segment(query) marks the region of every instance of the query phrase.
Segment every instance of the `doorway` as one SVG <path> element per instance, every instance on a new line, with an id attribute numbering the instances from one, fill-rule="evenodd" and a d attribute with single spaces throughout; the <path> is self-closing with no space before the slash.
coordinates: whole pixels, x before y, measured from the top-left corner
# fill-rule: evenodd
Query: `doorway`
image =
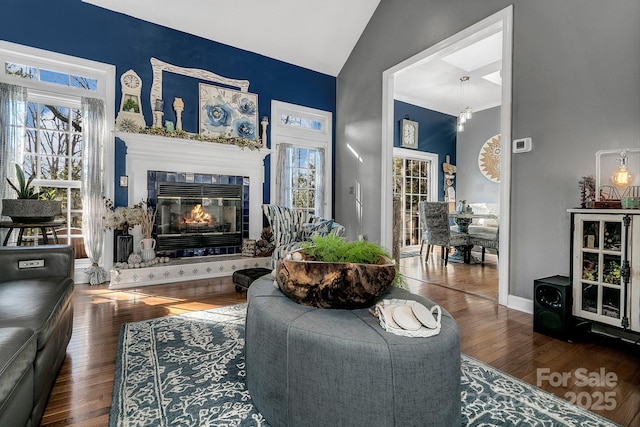
<path id="1" fill-rule="evenodd" d="M 502 30 L 501 45 L 502 68 L 501 73 L 501 108 L 500 115 L 501 145 L 500 166 L 501 174 L 500 197 L 500 251 L 498 289 L 498 302 L 502 305 L 507 305 L 509 293 L 509 239 L 510 209 L 511 129 L 511 100 L 512 36 L 513 8 L 510 6 L 385 71 L 383 75 L 382 161 L 381 170 L 382 171 L 381 242 L 383 246 L 390 247 L 392 240 L 392 179 L 393 135 L 395 120 L 393 115 L 394 83 L 396 78 L 413 67 L 427 63 L 441 57 L 461 50 L 460 44 L 478 34 L 492 30 L 498 25 Z"/>

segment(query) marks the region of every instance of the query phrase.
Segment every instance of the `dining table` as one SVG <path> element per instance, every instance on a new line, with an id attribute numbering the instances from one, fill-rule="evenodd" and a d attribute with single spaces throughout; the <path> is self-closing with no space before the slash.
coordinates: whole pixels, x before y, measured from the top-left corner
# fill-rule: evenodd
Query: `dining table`
<path id="1" fill-rule="evenodd" d="M 457 212 L 449 212 L 449 217 L 453 219 L 460 233 L 469 233 L 469 227 L 474 219 L 496 219 L 499 217 L 495 214 L 489 213 Z M 472 264 L 477 264 L 481 263 L 481 260 L 470 253 L 473 245 L 455 246 L 455 252 L 449 256 L 449 262 Z"/>

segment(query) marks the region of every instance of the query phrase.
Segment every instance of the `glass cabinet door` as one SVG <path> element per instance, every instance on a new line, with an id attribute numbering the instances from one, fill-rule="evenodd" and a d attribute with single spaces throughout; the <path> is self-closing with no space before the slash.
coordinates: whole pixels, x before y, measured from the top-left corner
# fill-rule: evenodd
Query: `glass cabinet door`
<path id="1" fill-rule="evenodd" d="M 622 258 L 622 246 L 624 239 L 621 215 L 599 215 L 577 214 L 575 218 L 574 243 L 574 315 L 588 319 L 595 320 L 615 326 L 621 326 L 622 308 L 624 298 L 621 274 Z"/>

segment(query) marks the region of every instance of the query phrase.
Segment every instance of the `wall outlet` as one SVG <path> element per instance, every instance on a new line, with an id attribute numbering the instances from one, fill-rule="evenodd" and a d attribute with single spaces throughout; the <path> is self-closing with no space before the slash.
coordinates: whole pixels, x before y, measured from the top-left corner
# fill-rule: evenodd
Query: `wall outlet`
<path id="1" fill-rule="evenodd" d="M 18 264 L 18 268 L 21 269 L 26 269 L 44 267 L 45 265 L 44 259 L 39 259 L 35 260 L 27 260 L 19 261 Z"/>
<path id="2" fill-rule="evenodd" d="M 120 187 L 124 187 L 124 188 L 128 187 L 128 176 L 120 176 L 119 181 Z"/>

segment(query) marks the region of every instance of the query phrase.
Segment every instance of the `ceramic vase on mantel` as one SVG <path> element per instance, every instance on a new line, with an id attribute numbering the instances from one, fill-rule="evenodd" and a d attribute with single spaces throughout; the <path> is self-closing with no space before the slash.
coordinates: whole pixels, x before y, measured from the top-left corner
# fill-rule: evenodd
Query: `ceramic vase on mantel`
<path id="1" fill-rule="evenodd" d="M 155 239 L 151 238 L 143 238 L 140 242 L 140 247 L 143 260 L 146 262 L 153 260 L 156 256 L 155 251 L 156 243 Z"/>

